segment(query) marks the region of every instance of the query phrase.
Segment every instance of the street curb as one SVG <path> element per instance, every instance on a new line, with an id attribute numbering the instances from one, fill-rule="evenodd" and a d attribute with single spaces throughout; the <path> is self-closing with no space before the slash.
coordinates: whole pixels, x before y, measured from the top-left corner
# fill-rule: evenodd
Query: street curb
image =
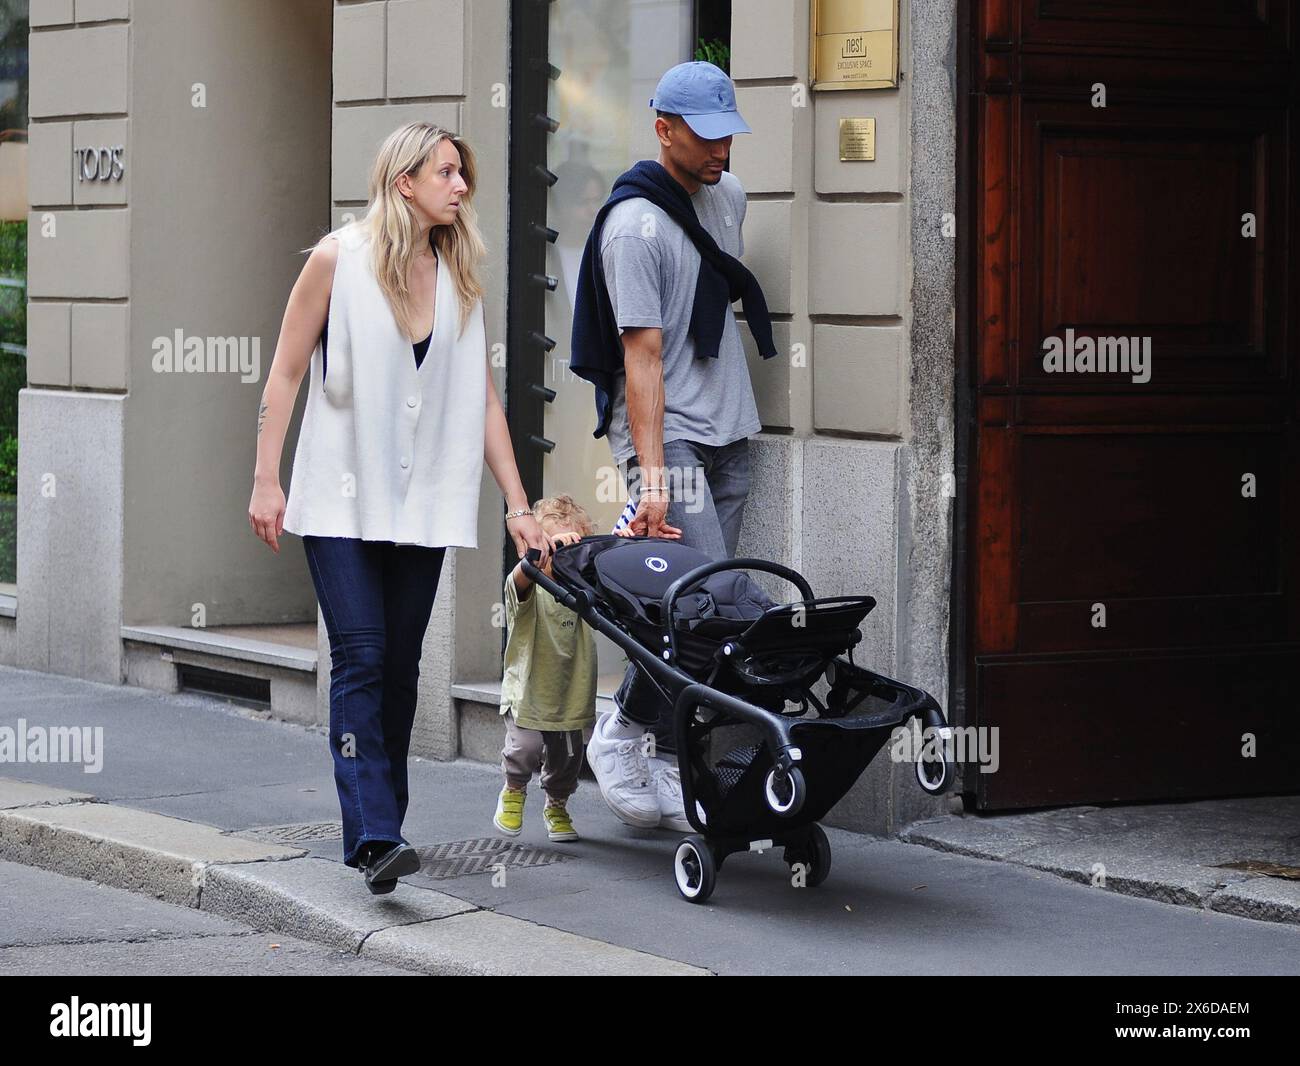
<path id="1" fill-rule="evenodd" d="M 198 906 L 200 881 L 204 868 L 215 863 L 245 863 L 293 859 L 305 854 L 304 850 L 228 836 L 214 827 L 111 804 L 92 802 L 67 802 L 0 810 L 0 860 L 11 861 L 148 895 L 173 905 Z"/>
<path id="2" fill-rule="evenodd" d="M 476 906 L 441 892 L 422 889 L 401 881 L 393 893 L 373 897 L 364 887 L 358 871 L 326 858 L 309 857 L 289 862 L 209 866 L 203 870 L 198 909 L 223 917 L 358 954 L 368 937 L 385 930 L 473 911 Z"/>
<path id="3" fill-rule="evenodd" d="M 482 909 L 444 919 L 382 930 L 368 938 L 360 951 L 363 957 L 429 973 L 452 976 L 504 976 L 520 974 L 554 976 L 708 976 L 709 970 Z"/>
<path id="4" fill-rule="evenodd" d="M 299 849 L 261 842 L 207 825 L 95 800 L 93 796 L 0 777 L 0 859 L 118 888 L 236 921 L 259 930 L 279 933 L 433 975 L 709 975 L 706 969 L 486 910 L 451 895 L 401 882 L 391 895 L 369 896 L 356 870 Z"/>
<path id="5" fill-rule="evenodd" d="M 1227 886 L 1211 897 L 1206 906 L 1218 912 L 1261 921 L 1295 924 L 1300 924 L 1300 887 L 1294 883 L 1290 885 L 1274 879 L 1259 877 Z"/>
<path id="6" fill-rule="evenodd" d="M 96 798 L 90 794 L 55 788 L 15 779 L 0 778 L 0 810 L 28 807 L 49 806 L 78 802 L 97 802 Z"/>
<path id="7" fill-rule="evenodd" d="M 1209 910 L 1259 921 L 1300 925 L 1300 883 L 1223 869 L 1191 868 L 1191 864 L 1168 868 L 1159 864 L 1126 872 L 1114 869 L 1104 872 L 1100 883 L 1095 879 L 1092 862 L 1067 853 L 1048 857 L 1056 848 L 1049 844 L 1008 840 L 996 846 L 987 839 L 979 841 L 963 840 L 951 820 L 941 819 L 916 823 L 898 834 L 902 842 L 968 858 L 1013 865 L 1123 895 L 1200 910 Z"/>

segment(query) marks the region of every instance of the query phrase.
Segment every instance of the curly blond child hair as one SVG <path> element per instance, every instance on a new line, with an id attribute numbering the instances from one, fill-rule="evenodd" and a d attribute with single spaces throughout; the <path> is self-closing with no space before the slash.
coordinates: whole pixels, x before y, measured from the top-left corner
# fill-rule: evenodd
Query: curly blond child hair
<path id="1" fill-rule="evenodd" d="M 595 529 L 594 522 L 590 515 L 570 494 L 564 493 L 556 496 L 540 499 L 533 504 L 532 512 L 537 521 L 544 526 L 548 520 L 569 529 L 575 530 L 583 537 L 591 535 Z"/>

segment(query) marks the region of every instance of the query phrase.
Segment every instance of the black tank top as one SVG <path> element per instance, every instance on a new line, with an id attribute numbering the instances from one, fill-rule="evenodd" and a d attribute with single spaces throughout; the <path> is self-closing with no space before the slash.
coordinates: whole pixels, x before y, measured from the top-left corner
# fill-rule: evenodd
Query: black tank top
<path id="1" fill-rule="evenodd" d="M 412 345 L 417 369 L 421 366 L 422 362 L 426 355 L 431 342 L 432 332 L 423 340 Z M 327 343 L 328 317 L 321 334 L 322 356 L 322 382 L 327 374 Z"/>

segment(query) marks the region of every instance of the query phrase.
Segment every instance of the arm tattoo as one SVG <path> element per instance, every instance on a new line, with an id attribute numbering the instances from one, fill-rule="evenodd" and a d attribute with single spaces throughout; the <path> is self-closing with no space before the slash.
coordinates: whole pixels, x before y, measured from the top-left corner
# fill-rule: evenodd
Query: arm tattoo
<path id="1" fill-rule="evenodd" d="M 268 406 L 264 398 L 260 403 L 258 417 L 257 434 L 260 437 L 267 415 Z"/>

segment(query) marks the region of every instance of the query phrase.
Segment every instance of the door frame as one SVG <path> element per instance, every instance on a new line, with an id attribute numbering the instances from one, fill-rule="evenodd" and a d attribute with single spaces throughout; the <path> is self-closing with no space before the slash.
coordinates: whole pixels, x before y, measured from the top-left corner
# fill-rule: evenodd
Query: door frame
<path id="1" fill-rule="evenodd" d="M 970 703 L 973 691 L 974 668 L 970 625 L 973 551 L 970 517 L 974 483 L 970 473 L 975 455 L 976 436 L 975 379 L 973 341 L 976 332 L 972 322 L 980 278 L 975 277 L 974 237 L 978 139 L 976 135 L 978 100 L 972 91 L 975 48 L 976 2 L 956 4 L 956 115 L 955 234 L 954 439 L 953 444 L 955 492 L 951 552 L 949 636 L 949 722 L 960 727 L 973 723 L 974 709 Z M 961 789 L 963 796 L 975 797 L 963 774 Z"/>
<path id="2" fill-rule="evenodd" d="M 549 3 L 532 0 L 510 0 L 510 104 L 507 155 L 507 310 L 505 411 L 521 479 L 529 501 L 541 498 L 543 487 L 543 451 L 538 442 L 543 439 L 547 348 L 544 344 L 547 240 L 544 229 L 549 186 L 546 177 L 548 127 L 537 118 L 547 113 L 552 68 L 549 63 Z M 514 568 L 518 560 L 514 542 L 506 535 L 503 547 L 503 574 Z"/>

